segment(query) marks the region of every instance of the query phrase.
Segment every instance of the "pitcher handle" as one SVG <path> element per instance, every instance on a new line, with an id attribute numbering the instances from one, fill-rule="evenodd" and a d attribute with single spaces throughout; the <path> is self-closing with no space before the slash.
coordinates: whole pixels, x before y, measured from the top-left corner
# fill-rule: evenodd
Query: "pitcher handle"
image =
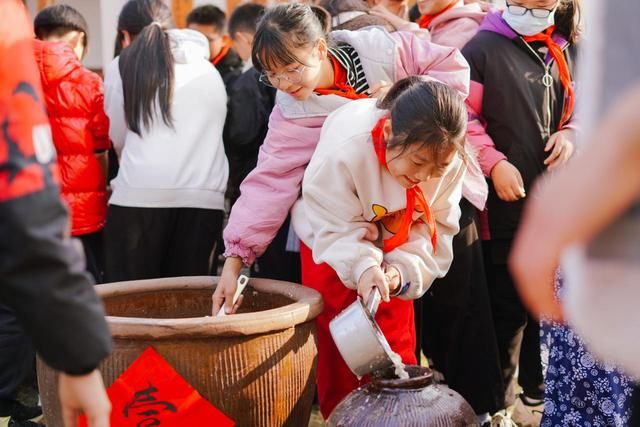
<path id="1" fill-rule="evenodd" d="M 374 287 L 370 293 L 366 305 L 367 310 L 368 310 L 372 317 L 374 317 L 378 309 L 380 303 L 382 299 L 380 292 L 377 287 Z"/>

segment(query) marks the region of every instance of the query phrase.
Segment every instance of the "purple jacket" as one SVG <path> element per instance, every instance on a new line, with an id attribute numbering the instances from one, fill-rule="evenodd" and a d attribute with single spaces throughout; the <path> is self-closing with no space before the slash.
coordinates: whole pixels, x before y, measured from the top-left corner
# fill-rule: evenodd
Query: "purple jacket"
<path id="1" fill-rule="evenodd" d="M 257 166 L 242 183 L 240 197 L 232 209 L 227 226 L 224 231 L 225 256 L 239 256 L 247 266 L 263 253 L 274 237 L 300 193 L 303 175 L 318 142 L 322 126 L 328 114 L 349 100 L 333 95 L 320 96 L 314 95 L 307 101 L 293 102 L 291 97 L 279 92 L 277 103 L 270 117 L 268 134 L 260 150 Z M 469 67 L 458 50 L 433 44 L 410 33 L 400 32 L 389 34 L 377 28 L 354 32 L 338 31 L 331 34 L 334 40 L 350 44 L 358 52 L 368 81 L 371 86 L 381 80 L 396 81 L 411 75 L 425 75 L 445 83 L 458 90 L 466 99 L 469 82 Z"/>

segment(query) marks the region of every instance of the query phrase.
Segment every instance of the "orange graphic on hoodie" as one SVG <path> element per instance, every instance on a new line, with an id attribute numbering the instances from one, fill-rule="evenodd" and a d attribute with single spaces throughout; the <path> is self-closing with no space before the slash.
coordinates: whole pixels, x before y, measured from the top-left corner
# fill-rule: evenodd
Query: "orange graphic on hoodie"
<path id="1" fill-rule="evenodd" d="M 374 223 L 376 222 L 380 222 L 386 231 L 394 235 L 398 232 L 401 227 L 402 222 L 406 209 L 402 209 L 390 213 L 386 207 L 378 204 L 372 204 L 372 210 L 375 216 L 370 222 Z M 423 213 L 422 207 L 416 202 L 415 212 L 419 213 Z M 422 217 L 421 217 L 417 221 L 425 222 Z"/>

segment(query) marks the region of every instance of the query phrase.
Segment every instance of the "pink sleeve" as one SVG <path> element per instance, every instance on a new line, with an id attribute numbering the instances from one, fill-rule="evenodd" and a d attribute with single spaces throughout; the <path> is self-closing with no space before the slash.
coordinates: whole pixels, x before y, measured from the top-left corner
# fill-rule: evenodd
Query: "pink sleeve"
<path id="1" fill-rule="evenodd" d="M 399 64 L 397 64 L 397 80 L 413 75 L 422 75 L 427 76 L 446 84 L 459 91 L 464 98 L 468 97 L 470 75 L 469 66 L 460 52 L 454 48 L 441 46 L 420 38 L 412 33 L 398 31 L 390 34 L 399 44 Z"/>
<path id="2" fill-rule="evenodd" d="M 507 158 L 503 153 L 496 149 L 494 142 L 486 132 L 486 126 L 482 114 L 483 84 L 471 80 L 470 89 L 470 94 L 466 101 L 469 117 L 467 132 L 467 139 L 474 147 L 478 153 L 478 160 L 485 176 L 490 176 L 491 171 L 498 162 Z"/>
<path id="3" fill-rule="evenodd" d="M 461 50 L 472 37 L 478 32 L 479 24 L 476 20 L 466 17 L 457 19 L 448 21 L 444 24 L 435 27 L 431 33 L 431 41 L 441 45 L 454 47 Z"/>
<path id="4" fill-rule="evenodd" d="M 326 117 L 320 117 L 292 120 L 288 120 L 283 117 L 280 109 L 277 105 L 271 114 L 268 133 L 260 150 L 256 168 L 247 176 L 240 186 L 241 195 L 234 205 L 229 218 L 228 224 L 224 231 L 225 256 L 240 256 L 246 265 L 251 265 L 257 256 L 262 255 L 275 236 L 287 217 L 289 211 L 299 196 L 303 175 L 318 142 L 322 125 Z"/>

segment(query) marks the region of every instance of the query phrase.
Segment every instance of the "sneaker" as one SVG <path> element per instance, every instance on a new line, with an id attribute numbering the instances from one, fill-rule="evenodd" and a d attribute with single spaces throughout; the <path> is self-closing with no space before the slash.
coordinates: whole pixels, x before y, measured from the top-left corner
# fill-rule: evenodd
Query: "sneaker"
<path id="1" fill-rule="evenodd" d="M 3 409 L 2 417 L 9 417 L 13 421 L 19 422 L 20 421 L 37 421 L 41 419 L 43 414 L 41 406 L 27 406 L 15 400 L 3 401 L 2 405 Z"/>

